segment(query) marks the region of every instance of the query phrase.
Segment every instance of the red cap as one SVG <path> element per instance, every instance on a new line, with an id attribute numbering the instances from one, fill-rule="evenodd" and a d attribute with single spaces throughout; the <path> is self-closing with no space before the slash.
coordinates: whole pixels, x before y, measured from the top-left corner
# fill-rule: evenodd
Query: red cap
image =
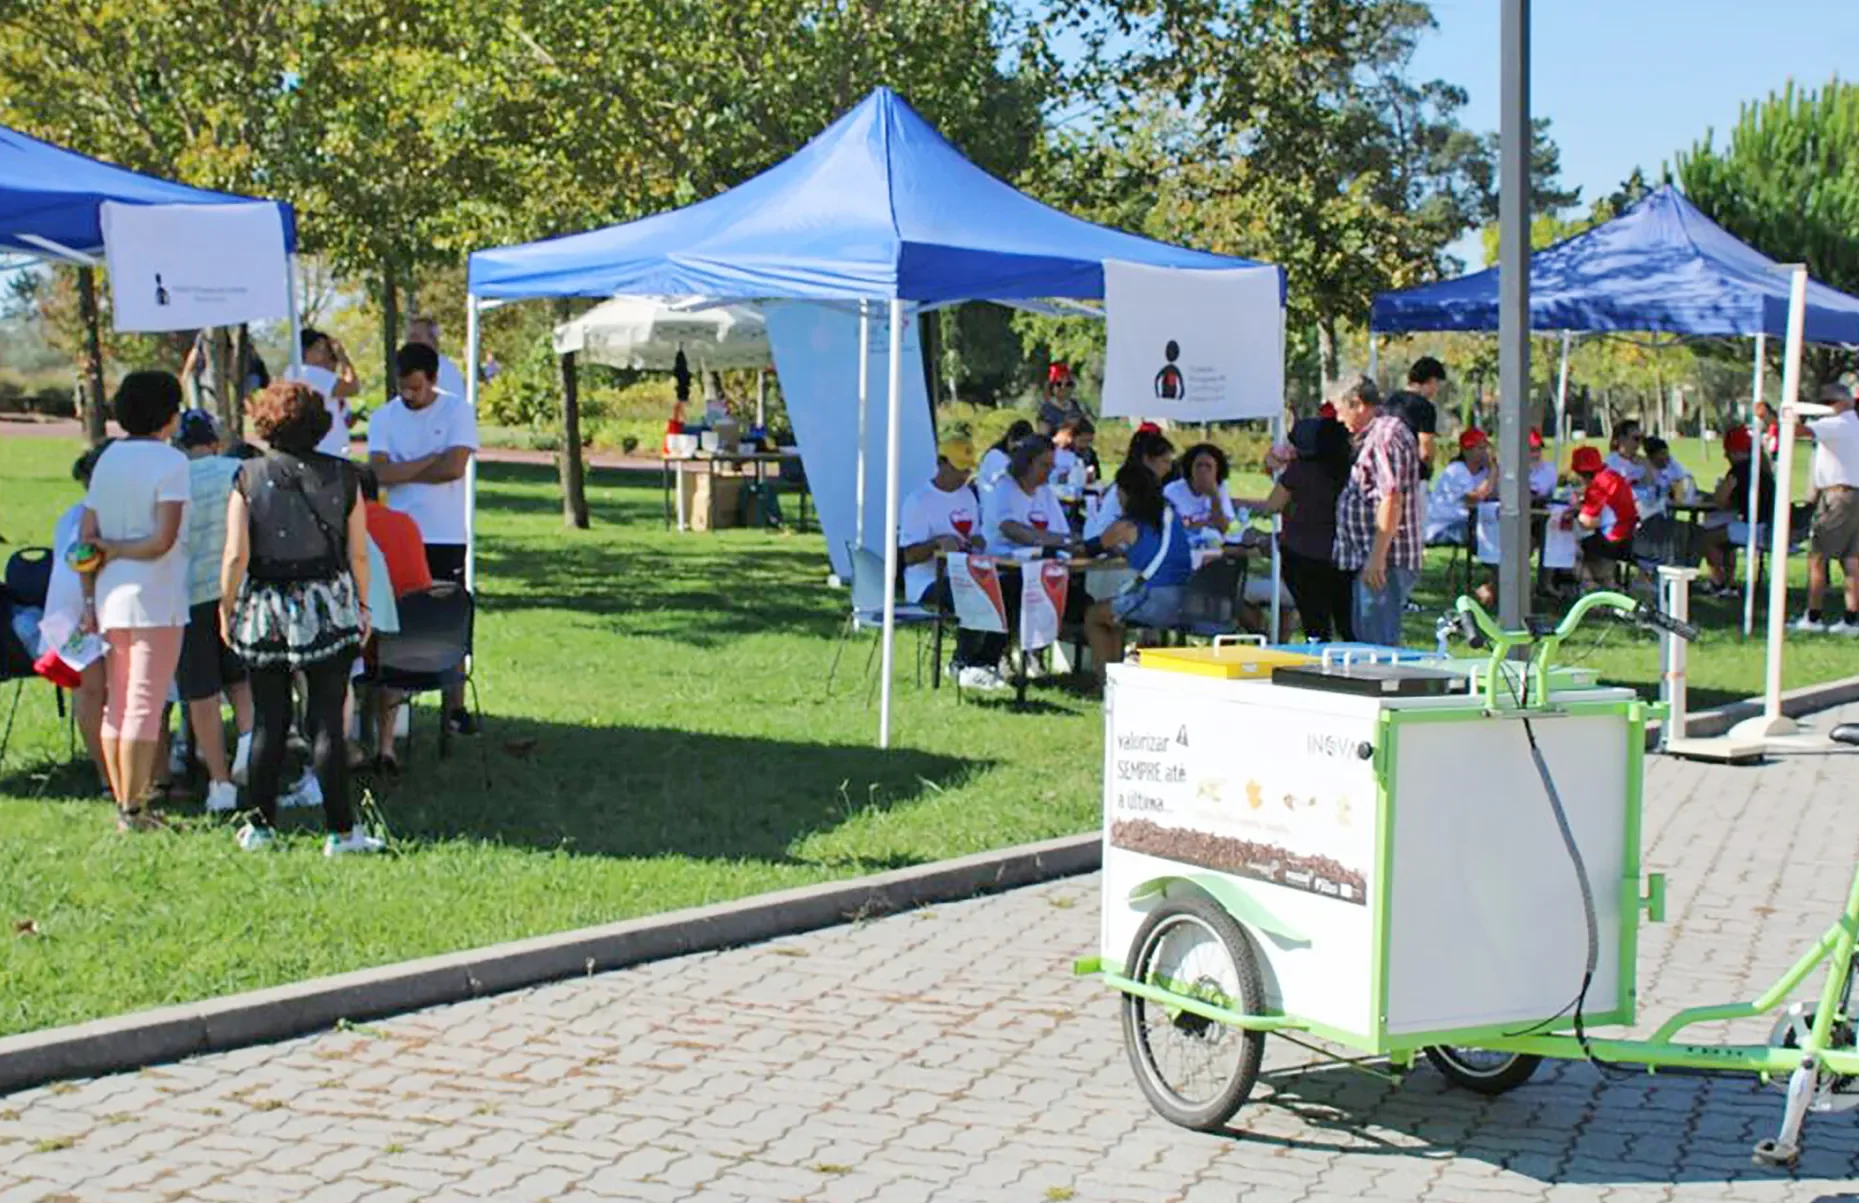
<path id="1" fill-rule="evenodd" d="M 1749 452 L 1752 447 L 1752 437 L 1748 428 L 1743 425 L 1736 425 L 1726 430 L 1723 436 L 1723 447 L 1726 453 Z"/>
<path id="2" fill-rule="evenodd" d="M 1532 449 L 1541 449 L 1544 444 L 1543 436 L 1539 430 L 1532 428 L 1528 434 L 1528 446 Z"/>
<path id="3" fill-rule="evenodd" d="M 1600 450 L 1590 446 L 1581 446 L 1574 450 L 1571 460 L 1571 467 L 1574 472 L 1581 474 L 1595 474 L 1600 472 L 1606 464 Z"/>
<path id="4" fill-rule="evenodd" d="M 55 650 L 48 650 L 33 665 L 33 671 L 57 687 L 68 690 L 76 690 L 81 683 L 81 675 L 61 658 Z"/>
<path id="5" fill-rule="evenodd" d="M 1338 412 L 1336 407 L 1333 403 L 1326 401 L 1319 408 L 1318 415 L 1320 418 L 1333 420 L 1338 418 Z"/>
<path id="6" fill-rule="evenodd" d="M 1049 365 L 1048 382 L 1054 384 L 1068 382 L 1073 379 L 1073 374 L 1068 365 L 1062 362 L 1056 362 Z"/>
<path id="7" fill-rule="evenodd" d="M 1488 442 L 1488 437 L 1482 429 L 1471 428 L 1462 432 L 1459 439 L 1460 450 L 1468 450 L 1485 446 Z"/>
<path id="8" fill-rule="evenodd" d="M 1161 428 L 1157 423 L 1150 421 L 1145 421 L 1138 426 L 1137 433 L 1150 434 L 1157 434 L 1161 433 Z"/>

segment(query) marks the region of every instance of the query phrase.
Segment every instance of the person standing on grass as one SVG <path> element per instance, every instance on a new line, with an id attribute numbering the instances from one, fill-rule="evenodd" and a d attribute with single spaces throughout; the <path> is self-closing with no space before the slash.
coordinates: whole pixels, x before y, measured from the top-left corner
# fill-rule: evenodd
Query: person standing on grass
<path id="1" fill-rule="evenodd" d="M 322 453 L 347 458 L 350 452 L 350 427 L 353 421 L 347 401 L 360 390 L 359 377 L 341 344 L 326 333 L 313 328 L 305 328 L 301 333 L 302 364 L 286 376 L 307 384 L 324 399 L 332 414 L 331 428 L 317 449 Z"/>
<path id="2" fill-rule="evenodd" d="M 190 409 L 183 415 L 176 443 L 189 460 L 190 499 L 187 533 L 189 615 L 177 672 L 177 690 L 187 709 L 195 753 L 208 772 L 209 783 L 205 806 L 209 813 L 228 814 L 237 809 L 236 780 L 246 776 L 253 723 L 251 697 L 243 665 L 224 643 L 219 627 L 220 576 L 224 550 L 229 497 L 242 464 L 221 454 L 220 436 L 210 412 Z M 227 760 L 221 702 L 222 695 L 231 702 L 239 735 L 232 763 Z"/>
<path id="3" fill-rule="evenodd" d="M 1855 414 L 1853 393 L 1843 384 L 1836 382 L 1823 386 L 1819 399 L 1833 409 L 1833 414 L 1803 424 L 1816 443 L 1810 473 L 1815 499 L 1809 546 L 1807 610 L 1795 624 L 1796 631 L 1859 635 L 1859 414 Z M 1831 560 L 1839 560 L 1843 573 L 1845 616 L 1829 625 L 1822 618 Z"/>
<path id="4" fill-rule="evenodd" d="M 1446 369 L 1441 361 L 1431 356 L 1424 356 L 1414 362 L 1408 373 L 1406 388 L 1391 395 L 1384 408 L 1386 412 L 1401 419 L 1415 436 L 1420 463 L 1420 479 L 1424 481 L 1432 477 L 1438 422 L 1436 399 L 1446 380 Z"/>
<path id="5" fill-rule="evenodd" d="M 1343 385 L 1335 400 L 1339 417 L 1354 437 L 1355 460 L 1337 505 L 1335 563 L 1344 572 L 1354 572 L 1353 623 L 1356 639 L 1390 647 L 1400 645 L 1402 614 L 1422 567 L 1422 526 L 1419 445 L 1413 432 L 1401 418 L 1381 411 L 1379 395 L 1373 381 L 1364 376 Z"/>
<path id="6" fill-rule="evenodd" d="M 457 397 L 464 402 L 467 397 L 466 383 L 461 371 L 456 364 L 442 352 L 440 344 L 440 328 L 435 318 L 422 315 L 410 319 L 406 332 L 406 342 L 425 346 L 431 349 L 437 358 L 438 366 L 433 374 L 439 392 Z"/>
<path id="7" fill-rule="evenodd" d="M 423 540 L 432 579 L 465 585 L 467 511 L 471 502 L 465 481 L 468 466 L 479 445 L 476 417 L 462 396 L 446 393 L 438 387 L 439 357 L 431 346 L 409 342 L 396 353 L 399 395 L 371 417 L 368 438 L 369 461 L 380 484 L 388 490 L 387 506 L 415 520 Z M 460 681 L 445 688 L 446 721 L 454 734 L 476 735 L 476 723 L 464 704 L 464 684 Z"/>
<path id="8" fill-rule="evenodd" d="M 188 563 L 184 533 L 190 490 L 188 459 L 167 442 L 177 424 L 183 396 L 179 380 L 168 372 L 144 371 L 126 375 L 114 399 L 115 418 L 127 434 L 105 450 L 92 475 L 78 538 L 96 546 L 103 557 L 100 569 L 83 577 L 85 596 L 81 630 L 102 632 L 107 644 L 107 697 L 99 738 L 117 807 L 119 830 L 144 830 L 161 825 L 147 807 L 159 757 L 162 715 L 180 654 L 188 615 Z"/>
<path id="9" fill-rule="evenodd" d="M 247 664 L 256 715 L 248 794 L 258 814 L 236 834 L 240 847 L 256 852 L 273 844 L 287 732 L 292 716 L 292 679 L 300 674 L 306 701 L 305 723 L 326 820 L 325 856 L 379 851 L 385 845 L 353 824 L 343 714 L 351 663 L 369 632 L 367 532 L 356 465 L 316 451 L 332 420 L 323 398 L 301 382 L 279 382 L 260 393 L 250 406 L 254 429 L 272 448 L 265 457 L 244 463 L 229 501 L 221 583 L 220 620 L 225 641 Z"/>

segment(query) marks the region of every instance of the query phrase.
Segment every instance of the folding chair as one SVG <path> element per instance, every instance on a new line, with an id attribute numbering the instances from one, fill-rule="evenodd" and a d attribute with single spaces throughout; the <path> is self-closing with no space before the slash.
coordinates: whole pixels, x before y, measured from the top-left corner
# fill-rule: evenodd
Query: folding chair
<path id="1" fill-rule="evenodd" d="M 869 549 L 847 545 L 852 565 L 851 606 L 834 651 L 826 684 L 826 695 L 830 698 L 837 667 L 846 643 L 855 632 L 882 629 L 886 583 L 883 557 Z M 926 626 L 943 621 L 942 610 L 900 601 L 894 604 L 894 621 L 897 626 L 912 626 L 918 630 L 917 677 L 921 684 L 922 633 Z M 865 671 L 869 678 L 879 641 L 874 640 L 868 653 Z"/>
<path id="2" fill-rule="evenodd" d="M 40 680 L 33 668 L 36 641 L 23 640 L 13 629 L 14 614 L 20 610 L 43 609 L 49 589 L 52 554 L 49 548 L 34 546 L 19 549 L 8 559 L 0 589 L 0 684 L 11 682 L 13 686 L 4 726 L 0 731 L 0 763 L 4 760 L 26 682 Z M 55 690 L 59 718 L 65 715 L 63 690 Z"/>
<path id="3" fill-rule="evenodd" d="M 400 692 L 409 706 L 409 753 L 413 736 L 412 700 L 420 694 L 439 691 L 461 681 L 469 688 L 472 708 L 482 728 L 481 709 L 470 666 L 476 608 L 471 594 L 453 582 L 442 582 L 425 591 L 408 594 L 397 599 L 400 632 L 377 636 L 376 665 L 366 679 L 376 687 Z M 442 759 L 449 754 L 450 734 L 442 711 L 439 717 L 439 746 Z M 489 781 L 488 754 L 479 738 L 487 785 Z"/>

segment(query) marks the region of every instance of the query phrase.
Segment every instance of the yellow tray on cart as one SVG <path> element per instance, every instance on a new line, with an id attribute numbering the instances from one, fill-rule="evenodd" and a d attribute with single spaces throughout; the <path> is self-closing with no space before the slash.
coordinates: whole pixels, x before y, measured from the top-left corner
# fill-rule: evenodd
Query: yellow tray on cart
<path id="1" fill-rule="evenodd" d="M 1138 651 L 1138 662 L 1144 668 L 1226 679 L 1269 679 L 1276 667 L 1312 663 L 1317 657 L 1267 648 L 1255 642 L 1242 642 L 1239 637 L 1218 636 L 1211 647 L 1169 648 L 1146 648 Z"/>

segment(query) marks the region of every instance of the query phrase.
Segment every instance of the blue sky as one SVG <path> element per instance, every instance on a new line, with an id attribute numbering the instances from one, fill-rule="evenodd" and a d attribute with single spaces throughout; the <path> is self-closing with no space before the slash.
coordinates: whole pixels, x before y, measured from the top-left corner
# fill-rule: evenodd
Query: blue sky
<path id="1" fill-rule="evenodd" d="M 1655 179 L 1662 165 L 1714 127 L 1721 145 L 1743 102 L 1780 88 L 1790 79 L 1814 87 L 1837 75 L 1859 76 L 1859 0 L 1537 0 L 1532 6 L 1532 111 L 1552 119 L 1552 134 L 1560 148 L 1564 182 L 1581 186 L 1584 204 L 1611 190 L 1637 165 Z M 1423 41 L 1416 56 L 1415 76 L 1453 81 L 1470 94 L 1461 120 L 1471 129 L 1497 129 L 1499 0 L 1431 0 L 1439 29 Z M 1459 252 L 1475 268 L 1477 252 Z"/>

